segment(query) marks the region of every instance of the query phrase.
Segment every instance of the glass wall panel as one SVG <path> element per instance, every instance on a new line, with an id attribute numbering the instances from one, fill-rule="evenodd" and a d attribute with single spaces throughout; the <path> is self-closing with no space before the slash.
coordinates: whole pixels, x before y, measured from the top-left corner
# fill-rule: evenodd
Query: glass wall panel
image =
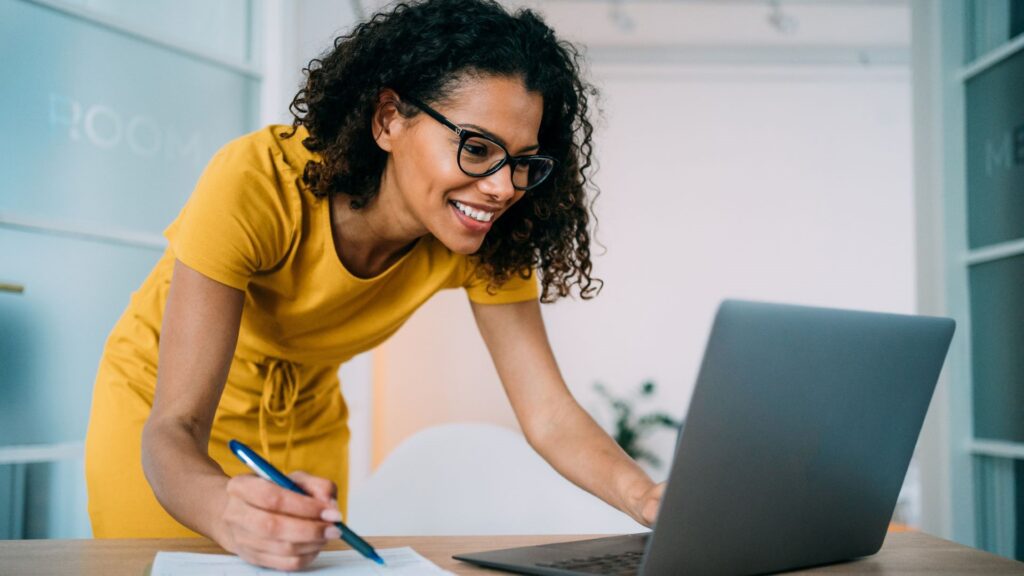
<path id="1" fill-rule="evenodd" d="M 23 294 L 0 292 L 0 446 L 39 444 L 37 453 L 64 460 L 0 466 L 0 537 L 88 538 L 89 534 L 82 460 L 74 447 L 45 445 L 82 442 L 87 425 L 94 377 L 105 340 L 130 299 L 160 255 L 160 248 L 146 247 L 177 214 L 209 158 L 222 144 L 255 128 L 259 80 L 237 66 L 251 61 L 254 0 L 47 0 L 0 0 L 0 51 L 5 81 L 0 84 L 0 125 L 4 180 L 0 188 L 0 281 L 24 285 Z M 32 232 L 17 227 L 17 222 L 32 224 Z M 84 235 L 56 232 L 61 229 L 83 231 Z"/>
<path id="2" fill-rule="evenodd" d="M 990 456 L 976 456 L 974 460 L 974 474 L 978 547 L 1003 556 L 1020 559 L 1024 551 L 1020 547 L 1017 526 L 1021 523 L 1018 513 L 1022 482 L 1020 461 L 1011 458 Z"/>
<path id="3" fill-rule="evenodd" d="M 24 504 L 26 465 L 21 463 L 14 464 L 0 464 L 0 540 L 22 538 L 24 534 Z"/>
<path id="4" fill-rule="evenodd" d="M 135 0 L 57 0 L 63 4 L 89 10 L 143 34 L 148 32 L 206 53 L 235 62 L 244 63 L 249 57 L 249 29 L 251 4 L 250 0 L 146 0 L 142 2 Z"/>
<path id="5" fill-rule="evenodd" d="M 968 227 L 969 247 L 973 249 L 1024 237 L 1024 125 L 1024 49 L 969 80 L 966 85 L 966 104 Z"/>
<path id="6" fill-rule="evenodd" d="M 80 457 L 61 461 L 26 464 L 24 495 L 25 512 L 22 538 L 66 539 L 87 537 L 91 535 L 91 528 L 88 517 L 85 483 L 84 458 Z"/>
<path id="7" fill-rule="evenodd" d="M 5 77 L 18 79 L 0 89 L 0 134 L 0 157 L 4 158 L 4 182 L 0 194 L 0 211 L 24 217 L 75 222 L 79 227 L 161 233 L 183 204 L 208 159 L 223 143 L 252 129 L 258 82 L 239 73 L 28 2 L 0 1 L 0 52 L 3 56 Z"/>
<path id="8" fill-rule="evenodd" d="M 977 438 L 1020 442 L 1024 442 L 1024 351 L 1021 344 L 1024 340 L 1024 256 L 1017 256 L 972 266 L 969 272 L 973 369 L 973 407 L 974 433 Z"/>
<path id="9" fill-rule="evenodd" d="M 1024 32 L 1024 0 L 969 0 L 968 5 L 967 55 L 968 63 L 999 47 Z"/>
<path id="10" fill-rule="evenodd" d="M 11 230 L 0 228 L 0 276 L 26 286 L 23 294 L 0 293 L 0 445 L 18 445 L 82 441 L 86 430 L 93 382 L 101 352 L 109 332 L 128 303 L 131 292 L 137 289 L 159 256 L 159 251 Z"/>
<path id="11" fill-rule="evenodd" d="M 1015 517 L 1016 520 L 1015 525 L 1016 538 L 1015 547 L 1015 558 L 1024 562 L 1024 460 L 1017 460 L 1015 463 L 1015 500 L 1016 504 Z"/>
<path id="12" fill-rule="evenodd" d="M 88 517 L 84 473 L 84 460 L 80 456 L 58 461 L 9 464 L 0 465 L 0 539 L 50 538 L 59 539 L 90 537 L 91 531 Z"/>

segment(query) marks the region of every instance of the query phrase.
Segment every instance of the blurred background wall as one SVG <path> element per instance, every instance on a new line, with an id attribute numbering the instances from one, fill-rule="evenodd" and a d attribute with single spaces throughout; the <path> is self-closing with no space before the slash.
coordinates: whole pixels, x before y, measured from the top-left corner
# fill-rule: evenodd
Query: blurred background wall
<path id="1" fill-rule="evenodd" d="M 958 233 L 945 201 L 951 166 L 964 165 L 963 154 L 941 142 L 964 122 L 950 113 L 951 78 L 970 60 L 999 50 L 1012 55 L 1019 2 L 911 2 L 904 0 L 508 0 L 506 6 L 536 8 L 561 35 L 583 47 L 590 79 L 599 89 L 596 137 L 598 214 L 594 271 L 606 284 L 595 301 L 566 300 L 542 307 L 555 352 L 573 394 L 608 428 L 612 414 L 596 383 L 618 396 L 632 396 L 644 380 L 656 382 L 656 393 L 637 407 L 684 416 L 712 316 L 721 298 L 732 297 L 898 312 L 967 313 L 947 302 L 949 233 Z M 187 197 L 203 165 L 221 144 L 266 123 L 289 123 L 288 104 L 302 81 L 301 69 L 355 24 L 385 4 L 376 0 L 224 0 L 220 1 L 0 0 L 0 127 L 9 137 L 0 141 L 4 186 L 0 191 L 0 281 L 10 288 L 0 298 L 0 537 L 75 537 L 88 535 L 80 455 L 95 365 L 107 332 L 163 247 L 161 232 Z M 342 387 L 352 410 L 352 486 L 360 487 L 399 444 L 427 428 L 454 422 L 482 422 L 518 429 L 461 291 L 435 296 L 390 342 L 342 367 Z M 973 490 L 959 479 L 970 458 L 953 448 L 972 426 L 957 404 L 963 389 L 943 382 L 923 436 L 920 464 L 913 464 L 897 510 L 897 519 L 949 537 L 971 512 L 954 504 Z M 669 460 L 675 435 L 666 429 L 648 439 L 649 449 Z M 980 39 L 970 57 L 946 53 L 966 35 Z"/>
<path id="2" fill-rule="evenodd" d="M 659 386 L 651 404 L 681 418 L 686 409 L 713 314 L 722 297 L 735 297 L 902 312 L 914 311 L 909 44 L 909 5 L 897 2 L 799 2 L 778 7 L 760 2 L 728 3 L 674 2 L 622 3 L 557 1 L 534 3 L 562 33 L 586 47 L 592 78 L 601 91 L 597 142 L 598 230 L 594 273 L 606 282 L 602 294 L 592 301 L 566 300 L 543 308 L 554 349 L 571 390 L 606 426 L 612 425 L 607 404 L 592 388 L 598 381 L 618 395 L 630 395 L 648 378 Z M 461 293 L 437 296 L 374 356 L 373 462 L 378 463 L 400 442 L 425 427 L 453 420 L 482 420 L 517 426 Z M 664 431 L 650 439 L 650 447 L 669 460 L 675 435 Z"/>
<path id="3" fill-rule="evenodd" d="M 648 406 L 683 416 L 710 321 L 719 299 L 730 296 L 908 312 L 913 310 L 909 97 L 909 7 L 903 2 L 766 2 L 533 2 L 559 32 L 585 49 L 590 78 L 599 88 L 596 142 L 600 190 L 595 274 L 606 282 L 604 292 L 592 302 L 567 300 L 544 308 L 554 348 L 573 393 L 607 426 L 611 413 L 592 388 L 600 381 L 614 394 L 628 395 L 648 378 L 659 386 Z M 20 296 L 5 296 L 8 385 L 21 401 L 9 403 L 5 444 L 68 452 L 37 456 L 54 464 L 31 464 L 20 471 L 26 500 L 51 502 L 39 528 L 40 511 L 25 515 L 24 534 L 73 535 L 84 530 L 80 485 L 77 471 L 94 366 L 106 332 L 163 246 L 162 229 L 176 213 L 208 157 L 224 142 L 267 122 L 290 122 L 287 106 L 301 81 L 301 68 L 380 3 L 316 1 L 140 3 L 96 0 L 37 2 L 3 0 L 8 76 L 21 79 L 22 90 L 4 90 L 6 131 L 27 136 L 7 143 L 8 174 L 20 189 L 4 193 L 4 274 L 27 286 Z M 352 406 L 354 488 L 403 440 L 429 425 L 473 420 L 517 427 L 461 293 L 451 291 L 430 302 L 391 342 L 345 366 L 342 385 Z M 665 431 L 650 440 L 662 459 L 670 458 L 675 434 Z M 82 250 L 72 271 L 60 254 Z M 37 494 L 65 494 L 62 506 Z M 76 509 L 75 523 L 57 520 Z"/>

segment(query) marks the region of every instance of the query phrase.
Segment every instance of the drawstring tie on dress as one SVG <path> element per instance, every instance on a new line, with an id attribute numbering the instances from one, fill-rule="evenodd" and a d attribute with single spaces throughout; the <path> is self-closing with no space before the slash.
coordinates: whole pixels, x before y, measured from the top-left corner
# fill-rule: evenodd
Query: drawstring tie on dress
<path id="1" fill-rule="evenodd" d="M 282 469 L 287 474 L 295 422 L 294 406 L 298 396 L 298 379 L 295 366 L 290 362 L 278 359 L 271 359 L 267 365 L 267 372 L 262 389 L 262 395 L 259 414 L 259 433 L 261 444 L 265 456 L 269 462 L 271 458 L 266 420 L 268 416 L 276 427 L 287 427 L 286 441 Z"/>

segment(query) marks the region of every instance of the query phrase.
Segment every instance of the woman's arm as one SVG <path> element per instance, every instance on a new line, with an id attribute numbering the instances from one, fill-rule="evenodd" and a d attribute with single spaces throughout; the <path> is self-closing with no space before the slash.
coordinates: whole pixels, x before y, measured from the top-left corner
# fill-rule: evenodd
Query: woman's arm
<path id="1" fill-rule="evenodd" d="M 340 519 L 339 511 L 331 506 L 335 488 L 329 480 L 300 474 L 291 476 L 314 497 L 298 495 L 249 474 L 229 479 L 207 452 L 213 420 L 235 350 L 244 300 L 244 292 L 219 283 L 176 261 L 161 329 L 157 386 L 152 410 L 142 432 L 142 460 L 144 472 L 162 506 L 182 524 L 217 541 L 222 547 L 255 564 L 293 571 L 310 563 L 325 543 L 325 529 L 337 530 L 325 519 Z"/>
<path id="2" fill-rule="evenodd" d="M 560 473 L 575 484 L 648 526 L 654 523 L 664 484 L 655 485 L 645 472 L 613 441 L 577 403 L 565 385 L 550 347 L 537 300 L 522 303 L 489 305 L 473 303 L 472 308 L 482 336 L 489 350 L 514 411 L 531 446 Z"/>

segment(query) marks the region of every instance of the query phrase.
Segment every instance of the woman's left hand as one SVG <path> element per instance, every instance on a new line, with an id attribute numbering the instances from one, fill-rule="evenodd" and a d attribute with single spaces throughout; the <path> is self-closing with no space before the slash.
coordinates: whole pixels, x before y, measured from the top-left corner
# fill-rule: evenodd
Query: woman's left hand
<path id="1" fill-rule="evenodd" d="M 648 527 L 653 527 L 656 520 L 665 488 L 666 482 L 654 484 L 649 488 L 635 501 L 634 508 L 632 515 L 637 521 Z"/>

